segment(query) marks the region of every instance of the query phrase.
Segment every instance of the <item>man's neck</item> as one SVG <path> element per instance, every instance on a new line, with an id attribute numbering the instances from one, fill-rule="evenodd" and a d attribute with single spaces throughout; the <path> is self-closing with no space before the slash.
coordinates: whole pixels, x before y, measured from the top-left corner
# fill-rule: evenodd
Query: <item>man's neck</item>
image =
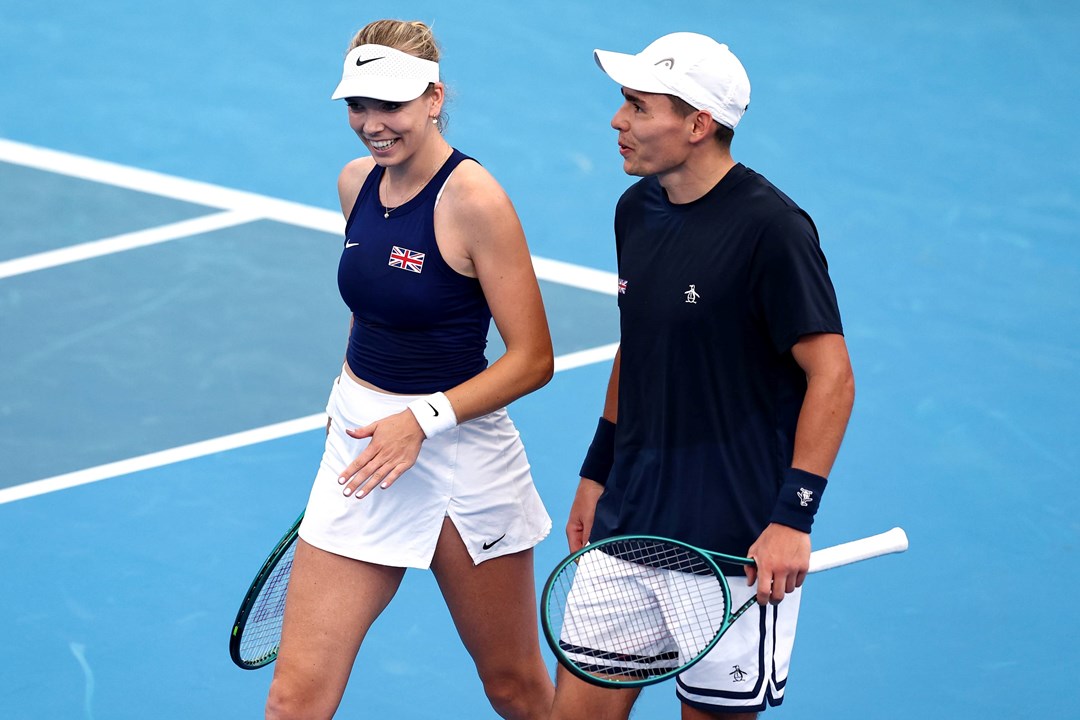
<path id="1" fill-rule="evenodd" d="M 670 201 L 675 204 L 685 204 L 695 201 L 711 191 L 736 164 L 728 151 L 719 148 L 706 150 L 703 147 L 702 152 L 692 153 L 683 164 L 661 175 L 659 180 Z"/>

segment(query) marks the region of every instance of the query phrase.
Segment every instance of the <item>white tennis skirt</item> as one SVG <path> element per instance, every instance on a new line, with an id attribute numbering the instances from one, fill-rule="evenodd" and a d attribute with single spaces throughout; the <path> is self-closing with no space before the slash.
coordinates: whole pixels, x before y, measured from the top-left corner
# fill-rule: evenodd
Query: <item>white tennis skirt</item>
<path id="1" fill-rule="evenodd" d="M 429 568 L 445 517 L 450 517 L 475 563 L 533 547 L 549 534 L 552 522 L 533 484 L 529 465 L 520 436 L 504 408 L 468 421 L 423 442 L 416 463 L 388 488 L 374 488 L 362 499 L 345 495 L 337 477 L 365 448 L 369 439 L 357 440 L 344 433 L 403 410 L 419 396 L 380 393 L 360 385 L 344 371 L 334 384 L 326 409 L 331 421 L 322 460 L 311 491 L 299 535 L 309 544 L 335 554 L 387 566 Z"/>

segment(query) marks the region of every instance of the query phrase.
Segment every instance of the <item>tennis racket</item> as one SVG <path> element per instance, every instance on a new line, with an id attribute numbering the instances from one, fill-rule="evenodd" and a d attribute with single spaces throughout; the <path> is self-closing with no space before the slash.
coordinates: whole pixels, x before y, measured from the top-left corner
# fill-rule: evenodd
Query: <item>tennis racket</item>
<path id="1" fill-rule="evenodd" d="M 754 560 L 706 551 L 678 541 L 650 536 L 619 536 L 592 543 L 566 557 L 554 570 L 543 589 L 541 618 L 544 634 L 559 663 L 579 678 L 596 685 L 615 688 L 638 687 L 660 682 L 691 667 L 713 648 L 733 622 L 757 602 L 754 595 L 733 612 L 728 584 L 718 564 L 752 565 Z M 908 549 L 905 530 L 896 527 L 888 532 L 812 552 L 808 572 L 816 572 Z"/>
<path id="2" fill-rule="evenodd" d="M 303 517 L 302 512 L 267 558 L 253 580 L 237 614 L 230 638 L 230 657 L 239 668 L 252 670 L 268 665 L 276 659 L 279 647 L 286 594 L 292 567 L 299 527 Z"/>

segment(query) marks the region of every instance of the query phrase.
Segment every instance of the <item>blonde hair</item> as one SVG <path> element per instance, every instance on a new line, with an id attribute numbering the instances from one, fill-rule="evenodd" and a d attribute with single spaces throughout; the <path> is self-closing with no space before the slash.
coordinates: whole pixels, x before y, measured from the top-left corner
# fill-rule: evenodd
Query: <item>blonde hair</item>
<path id="1" fill-rule="evenodd" d="M 419 21 L 405 21 L 390 19 L 373 21 L 356 33 L 352 40 L 349 50 L 365 44 L 376 44 L 394 48 L 401 51 L 429 61 L 439 62 L 440 51 L 430 27 Z"/>
<path id="2" fill-rule="evenodd" d="M 441 52 L 430 26 L 420 21 L 407 21 L 392 19 L 383 19 L 369 23 L 356 33 L 350 43 L 348 51 L 365 44 L 375 44 L 393 48 L 425 60 L 439 63 Z M 437 127 L 442 133 L 448 121 L 446 113 L 442 112 L 437 119 Z M 427 92 L 432 90 L 433 85 L 429 85 Z"/>

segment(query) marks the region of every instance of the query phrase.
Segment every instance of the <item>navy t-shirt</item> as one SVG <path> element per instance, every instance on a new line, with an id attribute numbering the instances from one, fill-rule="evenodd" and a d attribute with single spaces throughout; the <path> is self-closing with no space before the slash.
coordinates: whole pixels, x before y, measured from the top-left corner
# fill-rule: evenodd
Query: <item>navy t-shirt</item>
<path id="1" fill-rule="evenodd" d="M 806 388 L 805 375 L 789 351 L 801 336 L 813 333 L 842 333 L 840 314 L 815 226 L 809 216 L 766 179 L 739 163 L 706 195 L 690 204 L 671 204 L 656 177 L 646 177 L 624 192 L 615 213 L 621 328 L 621 364 L 615 462 L 597 506 L 592 539 L 633 532 L 671 537 L 714 551 L 743 556 L 770 520 L 784 469 L 791 466 L 796 422 Z"/>

